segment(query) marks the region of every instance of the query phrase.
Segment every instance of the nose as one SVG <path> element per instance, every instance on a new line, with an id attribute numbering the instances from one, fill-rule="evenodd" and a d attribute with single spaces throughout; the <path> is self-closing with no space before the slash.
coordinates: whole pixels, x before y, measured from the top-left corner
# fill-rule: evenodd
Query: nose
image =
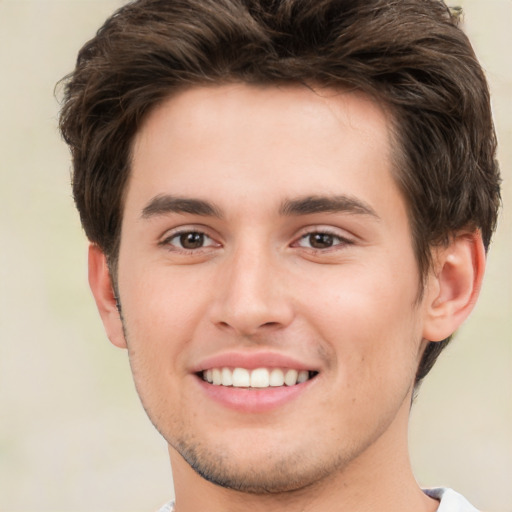
<path id="1" fill-rule="evenodd" d="M 291 297 L 287 287 L 286 270 L 279 261 L 279 256 L 271 253 L 268 249 L 259 250 L 252 247 L 240 248 L 234 253 L 232 258 L 228 258 L 224 261 L 222 270 L 218 276 L 218 285 L 212 307 L 212 321 L 220 328 L 231 331 L 240 336 L 250 337 L 259 334 L 284 328 L 291 323 L 294 315 Z"/>

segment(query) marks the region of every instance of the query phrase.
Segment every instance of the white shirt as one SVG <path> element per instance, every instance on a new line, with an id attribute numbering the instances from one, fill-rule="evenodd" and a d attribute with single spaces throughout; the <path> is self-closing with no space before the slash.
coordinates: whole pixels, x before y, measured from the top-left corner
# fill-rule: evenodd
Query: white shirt
<path id="1" fill-rule="evenodd" d="M 451 489 L 447 488 L 436 488 L 434 489 L 424 489 L 424 493 L 430 497 L 438 500 L 441 502 L 436 512 L 478 512 L 464 497 Z M 174 503 L 170 502 L 162 507 L 158 512 L 174 512 Z"/>
<path id="2" fill-rule="evenodd" d="M 464 497 L 451 489 L 447 488 L 436 488 L 432 489 L 423 489 L 424 493 L 431 497 L 440 501 L 440 504 L 436 512 L 478 512 L 476 508 L 471 505 Z"/>

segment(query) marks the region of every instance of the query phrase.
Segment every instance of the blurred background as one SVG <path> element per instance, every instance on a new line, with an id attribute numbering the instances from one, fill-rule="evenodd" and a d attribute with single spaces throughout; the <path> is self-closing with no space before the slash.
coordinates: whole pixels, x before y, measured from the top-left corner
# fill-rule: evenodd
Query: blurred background
<path id="1" fill-rule="evenodd" d="M 72 202 L 69 184 L 70 158 L 57 130 L 58 102 L 53 95 L 56 82 L 73 69 L 76 53 L 110 13 L 124 2 L 117 0 L 0 0 L 0 475 L 0 512 L 153 511 L 172 497 L 172 480 L 165 444 L 147 420 L 132 385 L 126 354 L 108 344 L 86 283 L 86 243 Z M 489 258 L 485 285 L 476 310 L 425 381 L 412 412 L 411 448 L 415 472 L 421 486 L 451 486 L 468 497 L 478 508 L 492 512 L 512 512 L 512 57 L 512 0 L 459 0 L 465 11 L 465 27 L 484 66 L 491 85 L 503 176 L 504 210 Z"/>

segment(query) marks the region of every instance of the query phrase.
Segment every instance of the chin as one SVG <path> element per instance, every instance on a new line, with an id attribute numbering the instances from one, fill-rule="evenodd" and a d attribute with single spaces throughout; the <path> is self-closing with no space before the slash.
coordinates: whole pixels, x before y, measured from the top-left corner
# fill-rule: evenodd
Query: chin
<path id="1" fill-rule="evenodd" d="M 181 441 L 173 444 L 175 449 L 198 475 L 215 485 L 245 493 L 263 495 L 298 491 L 318 483 L 344 466 L 343 460 L 327 459 L 316 453 L 315 458 L 307 457 L 300 448 L 290 453 L 278 453 L 274 450 L 266 450 L 264 446 L 257 454 L 245 451 L 243 456 L 231 450 L 207 448 L 198 444 Z"/>

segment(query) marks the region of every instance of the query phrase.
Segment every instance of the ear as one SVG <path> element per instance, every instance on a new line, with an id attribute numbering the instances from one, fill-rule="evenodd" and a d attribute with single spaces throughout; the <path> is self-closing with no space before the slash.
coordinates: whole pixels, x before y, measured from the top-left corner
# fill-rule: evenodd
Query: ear
<path id="1" fill-rule="evenodd" d="M 114 293 L 110 274 L 105 255 L 98 246 L 90 243 L 88 255 L 88 272 L 89 284 L 92 292 L 107 335 L 110 341 L 116 346 L 122 348 L 127 348 L 120 313 L 117 307 L 117 301 Z"/>
<path id="2" fill-rule="evenodd" d="M 426 316 L 424 325 L 423 338 L 430 341 L 440 341 L 448 337 L 455 332 L 471 312 L 477 300 L 480 290 L 485 268 L 485 252 L 480 231 L 466 232 L 457 234 L 448 245 L 435 250 L 434 259 L 434 268 L 429 278 L 426 293 Z"/>

